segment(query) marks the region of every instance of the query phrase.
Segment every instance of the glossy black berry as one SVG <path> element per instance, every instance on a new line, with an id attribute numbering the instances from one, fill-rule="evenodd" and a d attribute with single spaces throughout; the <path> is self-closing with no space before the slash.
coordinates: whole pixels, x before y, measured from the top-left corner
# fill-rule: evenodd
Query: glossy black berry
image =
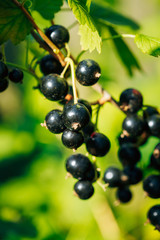
<path id="1" fill-rule="evenodd" d="M 160 198 L 160 175 L 150 175 L 150 176 L 146 178 L 143 182 L 143 187 L 144 191 L 148 194 L 149 197 L 154 198 Z"/>
<path id="2" fill-rule="evenodd" d="M 95 125 L 90 121 L 82 130 L 82 131 L 84 135 L 85 141 L 90 137 L 95 130 Z"/>
<path id="3" fill-rule="evenodd" d="M 92 110 L 91 106 L 89 102 L 83 99 L 78 99 L 78 103 L 79 103 L 85 106 L 88 110 L 90 114 L 91 116 L 92 114 Z M 70 106 L 68 105 L 73 105 L 74 103 L 73 99 L 68 102 L 67 103 L 64 107 L 64 109 L 66 109 Z"/>
<path id="4" fill-rule="evenodd" d="M 157 230 L 159 230 L 160 232 L 160 205 L 156 205 L 152 207 L 151 207 L 148 212 L 147 215 L 147 217 L 152 225 L 156 226 Z"/>
<path id="5" fill-rule="evenodd" d="M 155 169 L 157 170 L 160 170 L 160 159 L 156 159 L 152 153 L 150 160 L 149 169 L 150 167 Z"/>
<path id="6" fill-rule="evenodd" d="M 52 101 L 56 101 L 64 99 L 68 91 L 68 85 L 65 79 L 55 74 L 50 74 L 46 76 L 42 79 L 41 87 L 41 91 L 47 99 L 48 99 Z"/>
<path id="7" fill-rule="evenodd" d="M 91 182 L 89 181 L 82 180 L 78 181 L 74 186 L 74 189 L 75 193 L 79 198 L 84 200 L 88 199 L 93 195 L 94 191 L 94 189 Z"/>
<path id="8" fill-rule="evenodd" d="M 117 193 L 116 191 L 116 196 L 118 200 L 122 203 L 126 203 L 130 201 L 132 197 L 132 194 L 129 188 L 125 187 L 121 188 L 118 188 Z"/>
<path id="9" fill-rule="evenodd" d="M 62 48 L 66 45 L 64 44 L 69 42 L 69 34 L 68 30 L 64 27 L 60 25 L 54 25 L 45 30 L 45 33 L 50 40 L 59 48 L 61 49 Z"/>
<path id="10" fill-rule="evenodd" d="M 89 159 L 89 158 L 84 155 L 80 154 L 74 154 L 69 157 L 66 162 L 66 168 L 67 172 L 69 172 L 73 177 L 78 179 L 81 180 L 93 180 L 93 179 L 95 176 L 95 171 L 93 171 L 93 176 L 91 176 L 91 179 L 89 175 L 92 175 L 92 172 L 93 166 Z"/>
<path id="11" fill-rule="evenodd" d="M 56 134 L 63 132 L 65 129 L 66 128 L 63 121 L 63 112 L 57 109 L 51 111 L 46 115 L 45 119 L 46 125 L 49 131 Z"/>
<path id="12" fill-rule="evenodd" d="M 54 56 L 50 55 L 47 55 L 43 57 L 40 61 L 40 68 L 41 72 L 45 75 L 47 75 L 51 73 L 60 74 L 62 72 L 63 68 L 60 63 Z"/>
<path id="13" fill-rule="evenodd" d="M 8 76 L 8 68 L 7 68 L 6 64 L 1 61 L 0 62 L 0 80 L 3 79 Z"/>
<path id="14" fill-rule="evenodd" d="M 104 174 L 103 179 L 106 184 L 108 184 L 108 186 L 112 188 L 115 187 L 119 187 L 121 184 L 121 180 L 122 174 L 121 170 L 115 167 L 110 167 L 108 168 L 107 168 Z"/>
<path id="15" fill-rule="evenodd" d="M 125 166 L 129 165 L 131 166 L 135 165 L 140 159 L 141 158 L 141 154 L 138 148 L 132 144 L 124 144 L 122 145 L 121 145 L 118 152 L 118 156 L 120 160 L 124 167 Z"/>
<path id="16" fill-rule="evenodd" d="M 87 150 L 91 155 L 99 157 L 105 156 L 108 152 L 110 148 L 110 142 L 109 140 L 104 134 L 96 132 L 93 132 L 90 137 L 86 140 L 86 146 Z"/>
<path id="17" fill-rule="evenodd" d="M 133 185 L 138 183 L 142 180 L 143 174 L 141 169 L 137 167 L 133 166 L 134 167 L 130 166 L 126 166 L 123 170 L 124 176 L 125 174 L 128 178 L 128 183 Z"/>
<path id="18" fill-rule="evenodd" d="M 99 79 L 101 75 L 101 71 L 99 65 L 95 61 L 90 59 L 86 59 L 86 60 L 81 61 L 78 65 L 76 69 L 76 76 L 79 83 L 85 86 L 90 86 L 95 84 Z"/>
<path id="19" fill-rule="evenodd" d="M 4 78 L 5 79 L 0 79 L 0 92 L 2 92 L 6 90 L 7 89 L 9 84 L 8 80 Z"/>
<path id="20" fill-rule="evenodd" d="M 66 127 L 72 130 L 76 130 L 77 131 L 81 129 L 89 123 L 90 119 L 90 114 L 88 110 L 83 104 L 77 103 L 78 104 L 69 105 L 65 108 L 64 109 L 64 115 L 63 113 L 64 119 L 64 123 Z"/>
<path id="21" fill-rule="evenodd" d="M 145 119 L 155 114 L 159 114 L 158 110 L 154 107 L 149 106 L 143 111 L 143 115 L 144 119 Z"/>
<path id="22" fill-rule="evenodd" d="M 156 114 L 155 114 L 151 116 L 147 119 L 147 121 L 148 125 L 150 134 L 156 137 L 160 138 L 160 115 Z"/>
<path id="23" fill-rule="evenodd" d="M 19 69 L 16 68 L 14 69 L 13 70 L 9 72 L 9 80 L 10 80 L 15 83 L 22 83 L 23 77 L 23 72 Z"/>
<path id="24" fill-rule="evenodd" d="M 124 120 L 122 125 L 123 129 L 124 130 L 126 131 L 128 135 L 129 135 L 133 137 L 137 137 L 141 135 L 145 130 L 146 132 L 147 127 L 146 122 L 140 117 L 136 115 L 130 115 L 132 116 L 127 116 Z"/>
<path id="25" fill-rule="evenodd" d="M 132 136 L 127 136 L 122 133 L 122 135 L 121 133 L 118 137 L 118 141 L 119 145 L 121 145 L 129 143 L 136 144 L 137 142 L 137 138 Z"/>
<path id="26" fill-rule="evenodd" d="M 143 101 L 142 95 L 141 94 L 138 90 L 130 88 L 131 89 L 127 89 L 122 92 L 120 96 L 120 101 L 119 103 L 120 107 L 124 112 L 129 113 L 135 113 L 139 110 L 141 109 Z"/>
<path id="27" fill-rule="evenodd" d="M 62 141 L 64 145 L 68 148 L 72 149 L 76 149 L 82 145 L 84 141 L 84 138 L 81 132 L 76 132 L 72 130 L 68 129 L 64 130 L 64 131 L 62 135 Z"/>

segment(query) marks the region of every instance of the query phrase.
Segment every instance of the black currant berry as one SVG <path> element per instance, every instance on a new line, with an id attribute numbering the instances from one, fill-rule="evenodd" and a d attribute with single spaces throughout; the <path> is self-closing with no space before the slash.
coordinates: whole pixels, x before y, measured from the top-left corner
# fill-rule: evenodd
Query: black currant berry
<path id="1" fill-rule="evenodd" d="M 108 184 L 108 186 L 112 188 L 115 187 L 119 187 L 121 184 L 121 180 L 122 174 L 121 170 L 115 167 L 110 167 L 108 168 L 107 168 L 104 174 L 103 179 L 106 184 Z"/>
<path id="2" fill-rule="evenodd" d="M 88 110 L 90 114 L 91 116 L 92 114 L 92 110 L 91 106 L 89 102 L 83 99 L 78 99 L 78 103 L 79 103 L 85 106 Z M 69 105 L 73 105 L 74 103 L 73 99 L 68 102 L 67 103 L 64 107 L 65 111 L 69 106 Z"/>
<path id="3" fill-rule="evenodd" d="M 23 77 L 23 72 L 19 69 L 16 68 L 14 69 L 13 70 L 9 72 L 9 80 L 10 80 L 15 83 L 22 83 Z"/>
<path id="4" fill-rule="evenodd" d="M 160 231 L 160 205 L 156 205 L 152 207 L 151 207 L 148 212 L 147 215 L 147 217 L 152 225 L 156 226 L 156 229 Z"/>
<path id="5" fill-rule="evenodd" d="M 146 178 L 143 182 L 143 188 L 145 192 L 146 192 L 149 197 L 154 198 L 160 198 L 160 175 L 150 175 L 150 176 Z"/>
<path id="6" fill-rule="evenodd" d="M 145 119 L 155 114 L 159 114 L 158 110 L 154 107 L 149 106 L 144 110 L 143 111 L 143 118 Z"/>
<path id="7" fill-rule="evenodd" d="M 90 198 L 93 194 L 94 193 L 94 189 L 91 182 L 89 181 L 81 180 L 77 182 L 74 186 L 74 191 L 77 196 L 81 199 L 85 200 Z"/>
<path id="8" fill-rule="evenodd" d="M 127 89 L 122 92 L 120 96 L 120 101 L 119 103 L 120 107 L 124 112 L 129 113 L 136 113 L 137 111 L 141 109 L 143 101 L 142 95 L 141 94 L 138 90 L 134 89 L 130 88 L 132 89 Z"/>
<path id="9" fill-rule="evenodd" d="M 141 169 L 134 166 L 133 167 L 131 166 L 126 166 L 123 170 L 124 176 L 125 174 L 128 178 L 128 184 L 129 184 L 133 185 L 138 183 L 142 180 L 143 174 Z"/>
<path id="10" fill-rule="evenodd" d="M 64 115 L 63 113 L 64 119 L 64 123 L 66 127 L 72 130 L 73 130 L 77 131 L 81 129 L 89 123 L 90 119 L 90 114 L 88 110 L 83 104 L 78 103 L 76 104 L 70 105 L 70 104 L 65 108 L 64 109 Z"/>
<path id="11" fill-rule="evenodd" d="M 151 116 L 147 119 L 147 121 L 148 125 L 150 134 L 156 137 L 160 138 L 160 115 L 156 114 L 155 114 Z"/>
<path id="12" fill-rule="evenodd" d="M 47 99 L 48 99 L 52 101 L 56 101 L 64 99 L 64 98 L 67 94 L 68 90 L 68 85 L 65 79 L 63 78 L 62 78 L 56 74 L 50 74 L 46 76 L 42 79 L 41 87 L 41 91 Z"/>
<path id="13" fill-rule="evenodd" d="M 93 132 L 90 137 L 86 140 L 86 146 L 87 150 L 91 155 L 99 157 L 105 156 L 108 152 L 110 148 L 110 142 L 109 140 L 104 134 L 96 132 Z"/>
<path id="14" fill-rule="evenodd" d="M 132 197 L 132 194 L 129 188 L 125 187 L 121 188 L 118 188 L 117 193 L 116 191 L 116 196 L 118 200 L 122 203 L 126 203 L 130 201 Z"/>
<path id="15" fill-rule="evenodd" d="M 118 137 L 118 141 L 119 145 L 121 145 L 129 143 L 136 144 L 137 142 L 137 138 L 136 137 L 128 136 L 127 136 L 122 133 L 122 135 L 121 133 Z"/>
<path id="16" fill-rule="evenodd" d="M 61 49 L 62 48 L 65 46 L 66 45 L 64 44 L 69 42 L 69 34 L 68 30 L 64 27 L 60 25 L 52 25 L 52 26 L 45 30 L 45 33 L 50 40 L 59 48 Z"/>
<path id="17" fill-rule="evenodd" d="M 46 125 L 49 131 L 56 134 L 63 132 L 65 129 L 66 128 L 63 121 L 63 112 L 57 109 L 51 111 L 46 115 L 45 119 Z"/>
<path id="18" fill-rule="evenodd" d="M 157 170 L 160 170 L 160 159 L 156 159 L 152 153 L 150 160 L 149 169 L 151 167 Z"/>
<path id="19" fill-rule="evenodd" d="M 86 59 L 86 60 L 81 61 L 78 65 L 76 69 L 76 76 L 79 83 L 85 86 L 90 86 L 95 84 L 99 79 L 101 75 L 101 70 L 99 66 L 95 61 L 90 59 Z"/>
<path id="20" fill-rule="evenodd" d="M 122 125 L 123 129 L 124 130 L 125 130 L 127 134 L 125 134 L 126 135 L 128 134 L 129 135 L 132 137 L 136 137 L 140 136 L 143 132 L 147 130 L 147 125 L 145 121 L 140 117 L 136 115 L 130 115 L 132 116 L 127 116 L 124 120 Z"/>
<path id="21" fill-rule="evenodd" d="M 62 141 L 64 145 L 68 148 L 72 149 L 76 149 L 82 145 L 84 141 L 84 138 L 81 132 L 76 132 L 69 129 L 68 129 L 64 130 L 64 131 L 62 135 Z"/>
<path id="22" fill-rule="evenodd" d="M 85 141 L 90 137 L 95 130 L 95 125 L 90 121 L 82 130 L 82 131 L 84 135 Z"/>
<path id="23" fill-rule="evenodd" d="M 89 158 L 84 155 L 80 154 L 74 154 L 69 157 L 66 162 L 66 168 L 67 172 L 69 172 L 73 177 L 78 179 L 81 180 L 92 180 L 95 176 L 95 172 L 93 172 L 93 177 L 92 175 L 91 179 L 87 179 L 89 172 L 91 172 L 93 168 L 93 166 L 89 159 Z"/>
<path id="24" fill-rule="evenodd" d="M 5 79 L 0 79 L 0 92 L 2 92 L 6 90 L 7 89 L 9 84 L 8 80 L 4 78 Z"/>
<path id="25" fill-rule="evenodd" d="M 124 144 L 120 146 L 120 148 L 118 152 L 118 156 L 120 160 L 124 167 L 125 166 L 129 165 L 131 166 L 135 165 L 140 159 L 141 158 L 141 154 L 138 148 L 132 144 Z"/>
<path id="26" fill-rule="evenodd" d="M 47 55 L 43 57 L 40 61 L 40 68 L 41 72 L 45 75 L 47 75 L 51 73 L 60 74 L 62 72 L 63 68 L 60 63 L 54 56 L 50 55 Z"/>
<path id="27" fill-rule="evenodd" d="M 0 62 L 0 80 L 3 79 L 8 76 L 8 68 L 7 68 L 6 64 L 1 61 Z"/>

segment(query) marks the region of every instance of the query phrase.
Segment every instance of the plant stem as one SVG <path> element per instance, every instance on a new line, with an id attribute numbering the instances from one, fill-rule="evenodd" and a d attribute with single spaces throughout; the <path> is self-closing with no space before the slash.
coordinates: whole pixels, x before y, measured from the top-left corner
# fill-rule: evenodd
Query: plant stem
<path id="1" fill-rule="evenodd" d="M 2 43 L 1 47 L 3 59 L 4 63 L 6 63 L 5 49 L 5 45 L 3 44 Z"/>
<path id="2" fill-rule="evenodd" d="M 7 65 L 13 67 L 20 69 L 25 72 L 33 76 L 38 82 L 39 84 L 41 81 L 41 80 L 35 73 L 33 69 L 28 69 L 21 66 L 20 65 L 9 62 L 6 62 Z"/>
<path id="3" fill-rule="evenodd" d="M 57 56 L 62 66 L 65 66 L 64 56 L 61 52 L 53 43 L 43 32 L 38 26 L 35 22 L 31 15 L 28 12 L 21 3 L 20 3 L 16 0 L 12 0 L 23 12 L 28 19 L 32 25 L 35 30 L 36 28 L 36 30 L 42 38 L 48 45 Z"/>
<path id="4" fill-rule="evenodd" d="M 69 26 L 67 28 L 69 31 L 71 29 L 79 23 L 76 21 L 74 22 Z"/>
<path id="5" fill-rule="evenodd" d="M 75 69 L 73 60 L 70 58 L 66 57 L 65 60 L 67 62 L 69 62 L 71 69 L 72 81 L 73 93 L 74 99 L 74 103 L 75 105 L 78 101 L 78 97 L 76 89 L 76 84 L 75 73 Z"/>
<path id="6" fill-rule="evenodd" d="M 135 35 L 127 34 L 117 34 L 119 35 L 114 35 L 114 36 L 103 39 L 102 40 L 102 41 L 113 40 L 111 39 L 122 38 L 135 38 Z"/>

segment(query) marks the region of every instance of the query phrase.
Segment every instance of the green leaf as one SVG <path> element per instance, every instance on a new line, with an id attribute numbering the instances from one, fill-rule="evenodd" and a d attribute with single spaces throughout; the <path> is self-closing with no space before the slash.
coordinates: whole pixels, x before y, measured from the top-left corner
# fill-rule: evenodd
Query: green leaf
<path id="1" fill-rule="evenodd" d="M 68 2 L 70 7 L 71 7 L 74 14 L 76 18 L 79 22 L 80 24 L 80 28 L 79 32 L 81 36 L 81 41 L 82 49 L 85 50 L 93 51 L 95 48 L 100 54 L 101 50 L 101 38 L 97 29 L 96 25 L 94 21 L 90 15 L 88 11 L 88 7 L 90 4 L 90 0 L 89 1 L 83 0 L 84 1 L 76 0 L 69 0 Z"/>
<path id="2" fill-rule="evenodd" d="M 54 18 L 55 13 L 56 13 L 61 10 L 60 9 L 63 4 L 63 0 L 35 0 L 34 3 L 34 10 L 35 10 L 40 13 L 42 17 L 48 20 L 50 20 Z"/>
<path id="3" fill-rule="evenodd" d="M 23 40 L 24 40 L 27 35 L 29 34 L 32 27 L 31 24 L 27 18 L 21 10 L 10 0 L 0 0 L 0 45 L 7 41 L 8 40 L 10 40 L 14 43 L 12 44 L 17 44 Z"/>
<path id="4" fill-rule="evenodd" d="M 130 76 L 133 76 L 133 70 L 136 69 L 141 70 L 141 68 L 137 60 L 130 49 L 129 48 L 123 39 L 119 38 L 112 40 L 114 44 L 118 54 L 122 62 L 126 68 Z M 118 34 L 112 27 L 108 27 L 109 31 L 112 36 L 118 35 Z"/>
<path id="5" fill-rule="evenodd" d="M 102 20 L 110 24 L 123 26 L 127 26 L 135 30 L 139 29 L 140 28 L 138 24 L 133 20 L 127 17 L 122 15 L 122 14 L 116 12 L 111 8 L 106 5 L 106 4 L 102 6 L 98 4 L 92 3 L 90 9 L 90 13 L 93 18 L 97 18 Z"/>
<path id="6" fill-rule="evenodd" d="M 142 52 L 153 56 L 156 57 L 160 56 L 160 39 L 141 34 L 136 34 L 135 41 L 135 42 L 137 46 Z"/>

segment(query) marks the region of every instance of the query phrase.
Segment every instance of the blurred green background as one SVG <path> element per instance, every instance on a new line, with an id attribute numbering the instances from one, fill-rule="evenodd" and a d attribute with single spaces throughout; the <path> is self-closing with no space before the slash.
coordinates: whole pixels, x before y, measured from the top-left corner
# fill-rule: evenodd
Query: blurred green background
<path id="1" fill-rule="evenodd" d="M 109 189 L 105 192 L 95 183 L 95 194 L 89 201 L 81 201 L 73 195 L 73 186 L 76 180 L 72 179 L 66 180 L 65 159 L 73 153 L 62 145 L 60 135 L 54 135 L 40 126 L 49 111 L 56 108 L 62 109 L 61 105 L 44 99 L 38 90 L 32 90 L 37 84 L 35 80 L 31 75 L 25 73 L 23 84 L 18 86 L 11 83 L 6 92 L 0 94 L 0 218 L 0 240 L 27 240 L 31 239 L 42 240 L 160 240 L 160 235 L 159 231 L 154 231 L 154 227 L 148 224 L 144 225 L 148 209 L 160 201 L 144 197 L 141 183 L 131 188 L 134 197 L 130 203 L 114 207 L 115 197 L 115 190 Z M 144 99 L 144 104 L 160 107 L 160 60 L 141 53 L 130 39 L 129 45 L 139 60 L 144 72 L 136 72 L 134 77 L 130 78 L 122 64 L 111 42 L 104 42 L 101 54 L 95 53 L 85 53 L 81 59 L 88 58 L 93 58 L 100 64 L 102 72 L 100 83 L 118 100 L 120 93 L 126 88 L 133 87 L 142 92 Z M 159 27 L 160 23 L 160 0 L 129 1 L 125 0 L 108 0 L 114 9 L 133 18 L 139 22 L 141 26 L 140 32 L 151 36 L 160 37 Z M 116 138 L 120 132 L 124 114 L 108 103 L 101 109 L 98 126 L 99 131 L 107 135 L 111 141 L 112 146 L 108 155 L 102 158 L 98 158 L 98 165 L 102 170 L 102 176 L 106 167 L 113 165 L 121 167 L 117 157 L 118 145 Z M 22 66 L 25 64 L 26 42 L 15 47 L 9 41 L 6 46 L 7 61 L 16 63 Z M 141 147 L 142 156 L 141 167 L 145 170 L 154 147 L 159 141 L 155 138 L 150 138 L 147 144 Z M 81 50 L 79 43 L 78 25 L 70 30 L 70 41 L 69 45 L 74 58 L 78 55 Z M 69 27 L 75 20 L 70 11 L 62 11 L 55 16 L 55 23 Z M 100 97 L 93 89 L 77 85 L 79 90 L 80 97 L 90 101 L 96 100 Z M 33 40 L 29 38 L 32 51 L 28 54 L 31 61 L 34 51 L 40 55 L 44 53 Z M 50 22 L 42 20 L 38 13 L 33 13 L 34 18 L 42 29 L 50 26 Z M 87 153 L 83 145 L 77 152 Z M 127 29 L 121 29 L 125 33 L 129 33 Z M 37 67 L 38 75 L 42 75 Z"/>

